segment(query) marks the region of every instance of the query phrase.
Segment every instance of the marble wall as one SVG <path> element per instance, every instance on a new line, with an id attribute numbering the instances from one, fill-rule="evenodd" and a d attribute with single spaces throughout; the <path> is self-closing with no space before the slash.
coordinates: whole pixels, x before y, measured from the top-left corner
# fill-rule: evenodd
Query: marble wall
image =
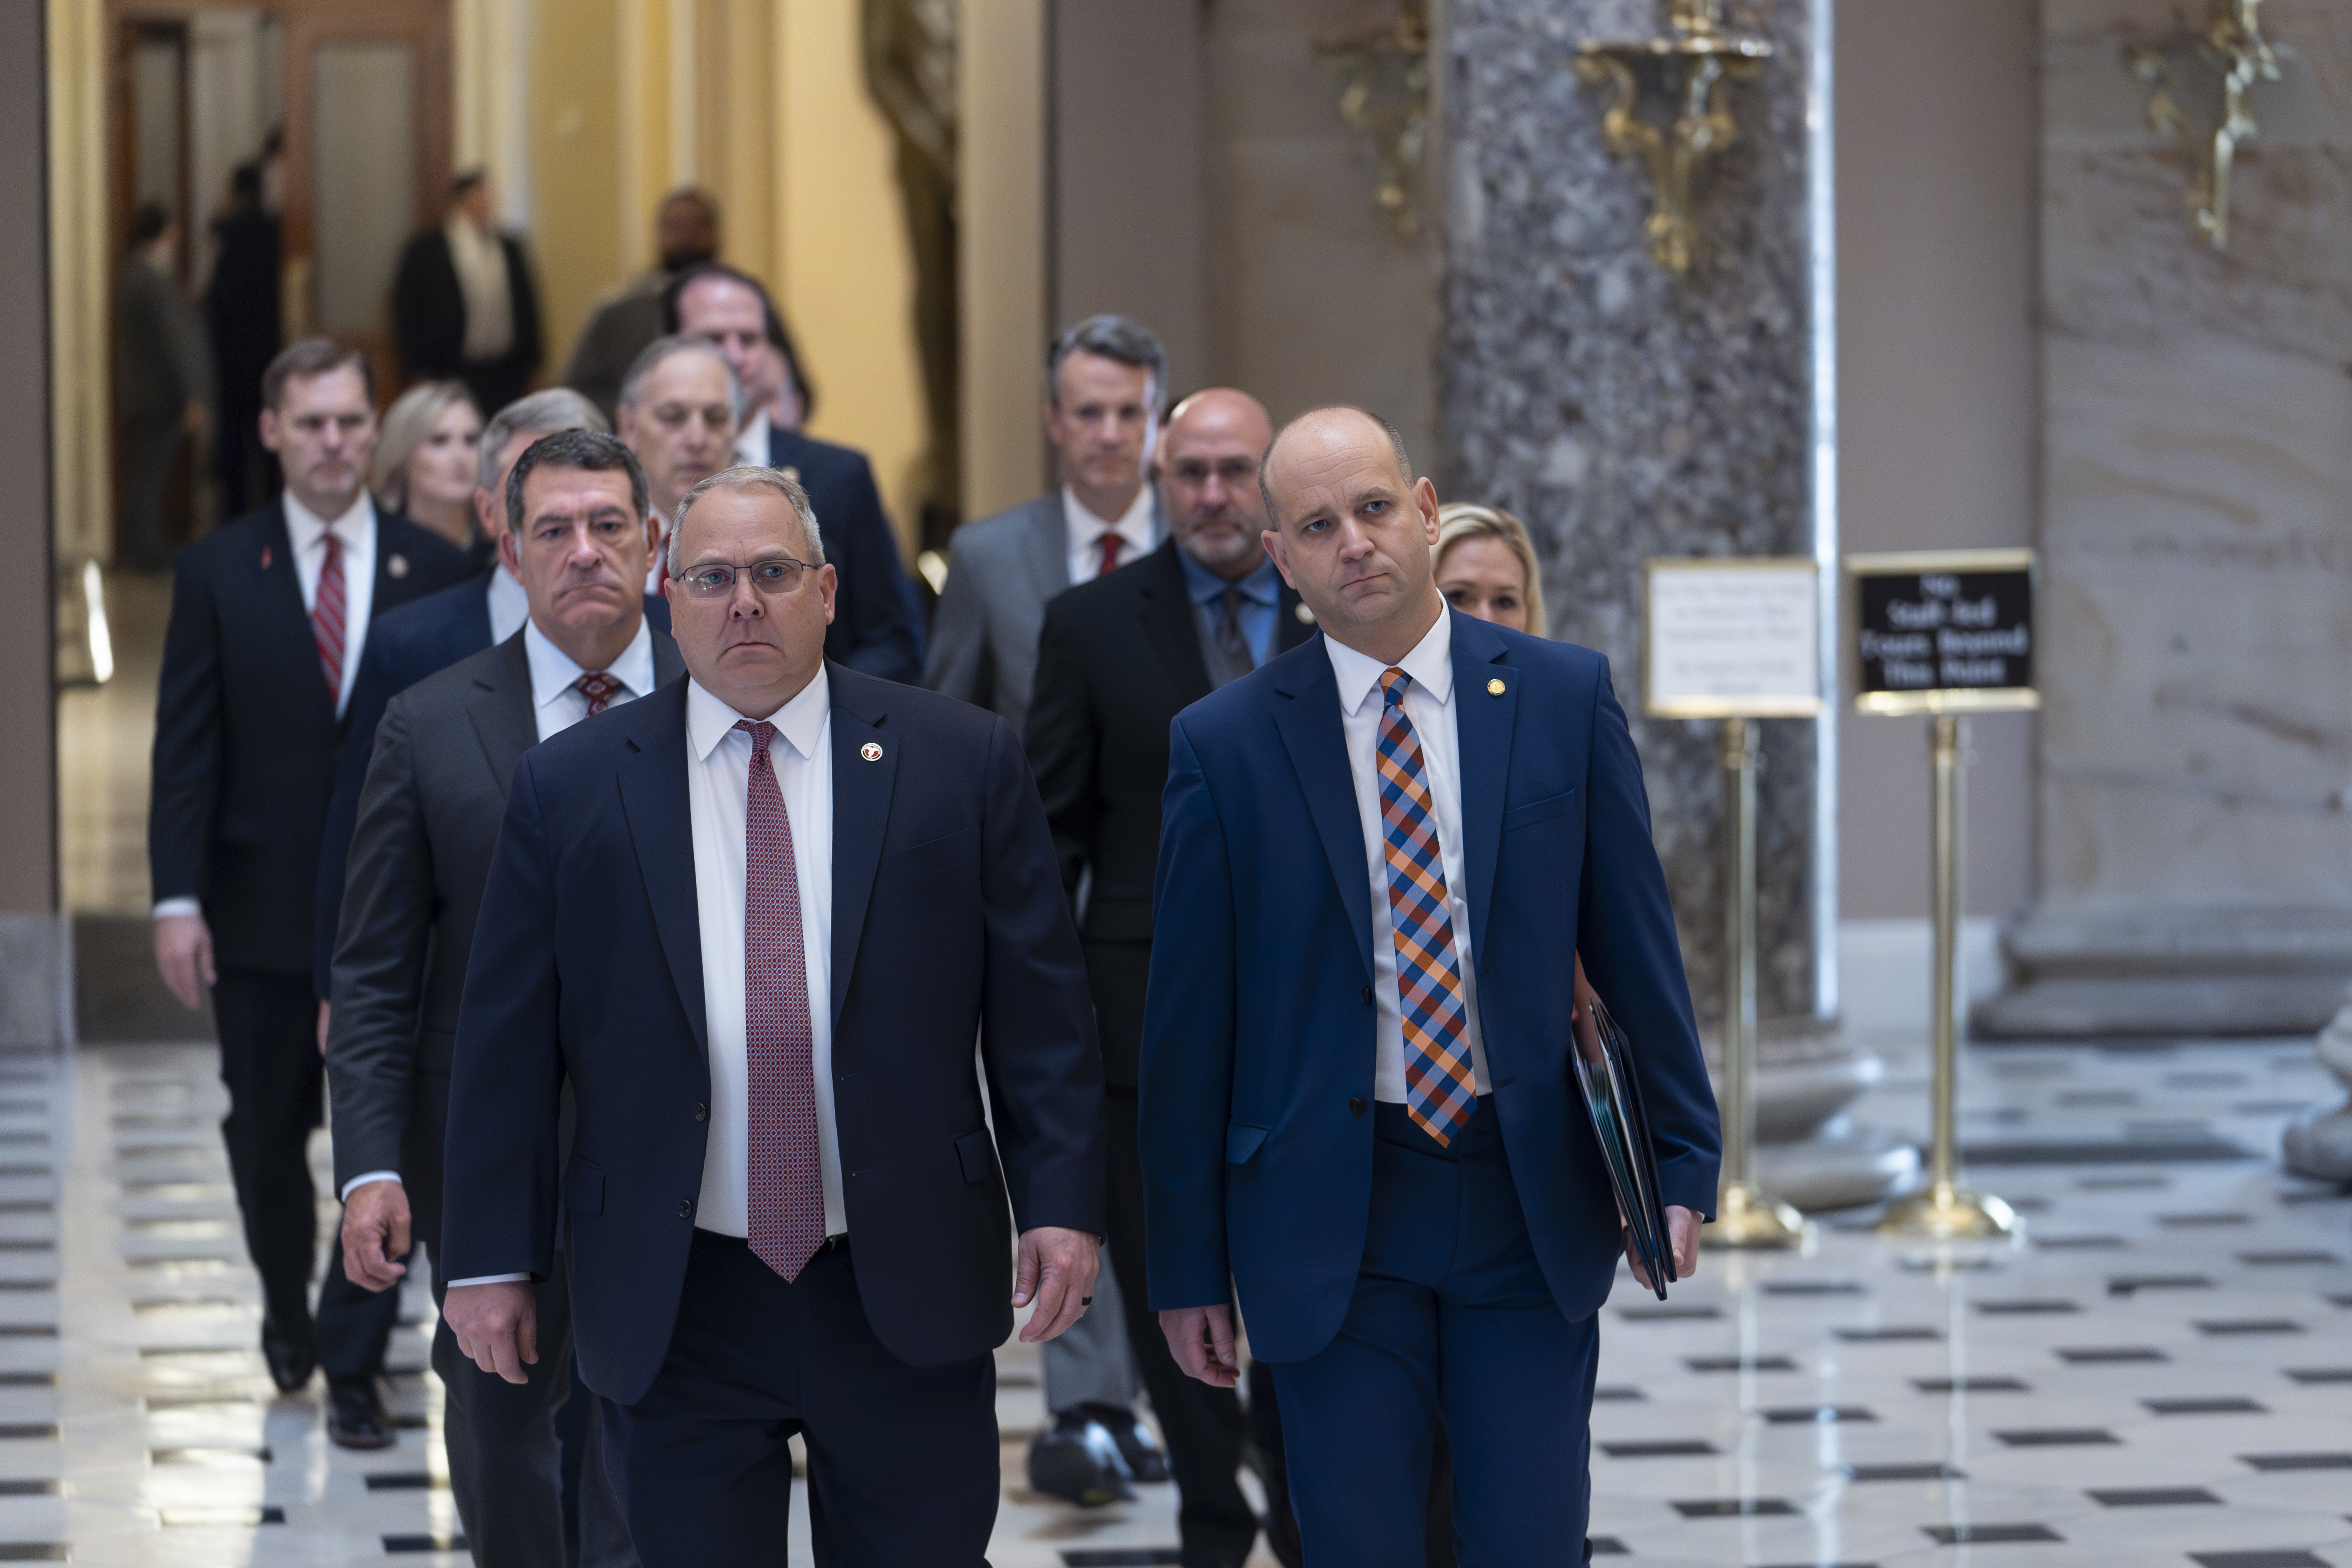
<path id="1" fill-rule="evenodd" d="M 2011 1030 L 2136 1028 L 2160 1022 L 2224 1029 L 2315 1028 L 2326 1018 L 2352 966 L 2352 10 L 2336 0 L 2268 0 L 2260 12 L 2265 33 L 2292 48 L 2282 80 L 2252 93 L 2261 136 L 2240 151 L 2227 253 L 2192 233 L 2181 200 L 2185 165 L 2143 122 L 2146 89 L 2125 70 L 2123 47 L 2176 38 L 2183 6 L 2171 0 L 2045 0 L 2042 10 L 2043 559 L 2039 905 L 2011 942 L 2032 983 L 1992 1009 L 1990 1023 Z M 2206 112 L 2210 89 L 2184 100 Z"/>
<path id="2" fill-rule="evenodd" d="M 1538 542 L 1553 634 L 1606 653 L 1644 760 L 1658 843 L 1673 888 L 1694 994 L 1704 1016 L 1720 1013 L 1722 822 L 1717 725 L 1641 717 L 1641 563 L 1649 555 L 1813 554 L 1808 138 L 1810 6 L 1730 0 L 1727 26 L 1770 38 L 1779 52 L 1757 80 L 1727 90 L 1741 137 L 1701 175 L 1699 259 L 1681 279 L 1649 258 L 1641 229 L 1650 199 L 1647 175 L 1606 150 L 1601 121 L 1612 93 L 1576 77 L 1574 53 L 1582 37 L 1650 37 L 1664 30 L 1664 5 L 1648 0 L 1451 0 L 1446 26 L 1448 267 L 1438 395 L 1449 464 L 1441 492 L 1507 506 L 1527 521 Z M 1766 721 L 1759 844 L 1760 1007 L 1767 1017 L 1807 1016 L 1831 999 L 1816 995 L 1816 725 Z"/>

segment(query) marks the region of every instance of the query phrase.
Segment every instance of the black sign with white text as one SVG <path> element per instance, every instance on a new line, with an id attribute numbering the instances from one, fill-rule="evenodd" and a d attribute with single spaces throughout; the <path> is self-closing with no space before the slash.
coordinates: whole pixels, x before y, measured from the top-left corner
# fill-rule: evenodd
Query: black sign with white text
<path id="1" fill-rule="evenodd" d="M 1860 695 L 2031 689 L 2033 683 L 2032 570 L 2027 564 L 2014 569 L 1897 572 L 1857 571 Z"/>

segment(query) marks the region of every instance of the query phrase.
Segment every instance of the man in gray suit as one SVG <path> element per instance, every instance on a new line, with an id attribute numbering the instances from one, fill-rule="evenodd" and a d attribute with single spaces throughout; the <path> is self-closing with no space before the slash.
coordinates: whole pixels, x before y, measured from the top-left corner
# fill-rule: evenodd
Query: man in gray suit
<path id="1" fill-rule="evenodd" d="M 1168 394 L 1166 351 L 1150 329 L 1124 317 L 1099 314 L 1071 326 L 1054 342 L 1047 362 L 1044 427 L 1060 459 L 1064 481 L 1058 490 L 959 528 L 952 536 L 950 570 L 935 613 L 923 682 L 931 689 L 996 711 L 1021 730 L 1030 703 L 1045 604 L 1062 591 L 1146 555 L 1168 536 L 1167 521 L 1149 476 Z"/>
<path id="2" fill-rule="evenodd" d="M 684 667 L 673 641 L 646 626 L 641 587 L 661 538 L 643 470 L 628 449 L 610 435 L 583 429 L 547 436 L 521 454 L 508 480 L 501 557 L 529 595 L 529 619 L 516 634 L 393 697 L 382 719 L 362 794 L 335 953 L 327 1065 L 333 1098 L 337 1184 L 347 1200 L 341 1237 L 347 1277 L 372 1290 L 396 1287 L 413 1240 L 425 1242 L 437 1274 L 451 1056 L 473 932 L 517 758 L 542 740 L 678 677 Z M 458 1352 L 446 1322 L 436 1332 L 432 1359 L 448 1394 L 445 1426 L 453 1493 L 478 1564 L 561 1568 L 566 1558 L 554 1415 L 570 1386 L 565 1273 L 561 1268 L 539 1291 L 539 1359 L 520 1386 L 482 1372 Z M 604 1568 L 635 1563 L 592 1439 L 583 1487 L 582 1562 Z"/>

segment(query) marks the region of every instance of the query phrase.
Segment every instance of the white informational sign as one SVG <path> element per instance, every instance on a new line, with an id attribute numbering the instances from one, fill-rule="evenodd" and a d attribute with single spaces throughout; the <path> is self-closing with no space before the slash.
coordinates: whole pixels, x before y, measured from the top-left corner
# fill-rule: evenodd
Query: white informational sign
<path id="1" fill-rule="evenodd" d="M 1717 558 L 1653 559 L 1646 563 L 1646 708 L 1653 716 L 1682 718 L 1814 716 L 1821 709 L 1820 567 L 1809 558 Z"/>

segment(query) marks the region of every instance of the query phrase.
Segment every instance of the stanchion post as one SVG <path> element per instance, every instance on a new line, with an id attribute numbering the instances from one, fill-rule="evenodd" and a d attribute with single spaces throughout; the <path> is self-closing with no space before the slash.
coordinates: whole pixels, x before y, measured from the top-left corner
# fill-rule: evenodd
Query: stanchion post
<path id="1" fill-rule="evenodd" d="M 1882 1236 L 1938 1240 L 2005 1237 L 2014 1231 L 2014 1213 L 2000 1197 L 1966 1192 L 1958 1184 L 1957 1134 L 1957 1057 L 1960 1000 L 1959 948 L 1966 855 L 1965 783 L 1967 734 L 1965 720 L 1950 712 L 1933 715 L 1929 733 L 1933 776 L 1932 847 L 1935 952 L 1932 988 L 1933 1145 L 1930 1153 L 1930 1184 L 1925 1191 L 1891 1205 L 1879 1224 Z"/>
<path id="2" fill-rule="evenodd" d="M 1796 1210 L 1760 1190 L 1754 1180 L 1755 1110 L 1754 1081 L 1758 1009 L 1756 911 L 1756 773 L 1759 759 L 1757 722 L 1751 718 L 1733 717 L 1723 720 L 1721 760 L 1726 805 L 1723 1164 L 1716 1221 L 1702 1231 L 1702 1244 L 1712 1248 L 1773 1248 L 1791 1247 L 1802 1239 L 1803 1219 Z"/>

